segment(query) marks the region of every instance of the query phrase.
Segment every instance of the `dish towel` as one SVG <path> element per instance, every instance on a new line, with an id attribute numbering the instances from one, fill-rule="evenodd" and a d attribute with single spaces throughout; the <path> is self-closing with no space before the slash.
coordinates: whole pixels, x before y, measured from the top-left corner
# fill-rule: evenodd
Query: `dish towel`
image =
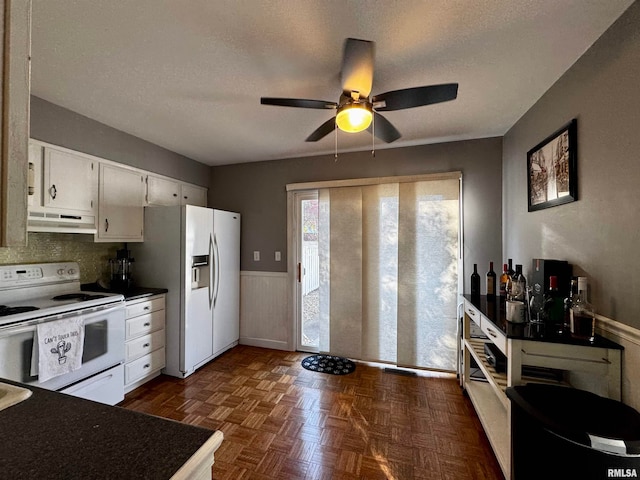
<path id="1" fill-rule="evenodd" d="M 74 317 L 68 319 L 39 323 L 36 328 L 32 357 L 32 375 L 37 373 L 39 377 L 39 382 L 44 382 L 54 377 L 77 370 L 82 366 L 82 359 L 84 343 L 84 321 L 82 317 Z M 36 365 L 38 370 L 34 372 Z"/>

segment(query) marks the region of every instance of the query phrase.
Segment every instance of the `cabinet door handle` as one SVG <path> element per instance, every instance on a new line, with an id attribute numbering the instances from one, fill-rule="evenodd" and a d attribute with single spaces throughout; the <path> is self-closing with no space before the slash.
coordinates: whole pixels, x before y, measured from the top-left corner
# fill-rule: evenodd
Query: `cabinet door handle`
<path id="1" fill-rule="evenodd" d="M 105 219 L 105 232 L 108 232 L 109 226 L 109 224 L 108 219 Z"/>
<path id="2" fill-rule="evenodd" d="M 145 369 L 149 368 L 150 366 L 150 364 L 146 364 L 142 367 Z"/>
<path id="3" fill-rule="evenodd" d="M 471 310 L 470 310 L 467 312 L 470 316 L 475 317 L 475 312 Z"/>
<path id="4" fill-rule="evenodd" d="M 150 322 L 147 322 L 142 325 L 145 327 L 149 327 L 151 325 Z"/>
<path id="5" fill-rule="evenodd" d="M 35 175 L 35 167 L 33 162 L 29 162 L 28 165 L 28 195 L 34 195 Z"/>
<path id="6" fill-rule="evenodd" d="M 151 308 L 149 306 L 145 306 L 144 308 L 143 306 L 143 310 L 147 310 L 147 311 Z"/>
<path id="7" fill-rule="evenodd" d="M 487 333 L 492 336 L 492 337 L 497 338 L 497 334 L 492 330 L 489 328 L 487 328 Z"/>
<path id="8" fill-rule="evenodd" d="M 50 187 L 49 192 L 49 193 L 53 200 L 54 199 L 55 199 L 57 195 L 57 190 L 55 184 L 54 184 Z"/>
<path id="9" fill-rule="evenodd" d="M 150 343 L 145 343 L 143 346 L 143 348 L 148 348 L 150 345 Z"/>

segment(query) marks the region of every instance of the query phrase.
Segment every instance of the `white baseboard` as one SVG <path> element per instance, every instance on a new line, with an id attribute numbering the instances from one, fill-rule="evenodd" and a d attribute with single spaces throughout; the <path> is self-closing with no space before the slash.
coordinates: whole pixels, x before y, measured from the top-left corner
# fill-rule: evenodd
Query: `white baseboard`
<path id="1" fill-rule="evenodd" d="M 287 343 L 283 341 L 271 340 L 261 338 L 257 338 L 241 337 L 239 344 L 243 345 L 286 351 L 291 351 Z"/>

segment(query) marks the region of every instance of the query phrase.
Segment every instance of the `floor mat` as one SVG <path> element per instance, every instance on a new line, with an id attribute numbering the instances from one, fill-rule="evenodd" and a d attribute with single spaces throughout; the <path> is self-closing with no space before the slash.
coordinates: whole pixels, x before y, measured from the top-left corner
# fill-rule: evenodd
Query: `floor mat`
<path id="1" fill-rule="evenodd" d="M 302 367 L 308 370 L 318 372 L 336 375 L 345 375 L 351 373 L 355 370 L 355 363 L 348 359 L 340 356 L 320 355 L 314 355 L 304 358 L 301 363 Z"/>

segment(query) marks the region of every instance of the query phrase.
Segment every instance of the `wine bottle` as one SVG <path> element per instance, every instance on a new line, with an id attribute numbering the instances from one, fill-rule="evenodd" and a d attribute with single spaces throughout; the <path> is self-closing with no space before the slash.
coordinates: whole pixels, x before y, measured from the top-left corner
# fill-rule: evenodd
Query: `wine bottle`
<path id="1" fill-rule="evenodd" d="M 577 277 L 573 277 L 571 280 L 569 292 L 567 296 L 564 300 L 564 319 L 563 328 L 566 333 L 570 332 L 571 325 L 570 321 L 571 315 L 571 310 L 574 302 L 577 298 L 578 290 Z"/>
<path id="2" fill-rule="evenodd" d="M 558 326 L 560 331 L 563 323 L 564 303 L 562 296 L 558 289 L 557 280 L 557 276 L 550 276 L 549 279 L 550 286 L 549 291 L 545 293 L 545 303 L 544 301 L 546 318 L 551 325 Z"/>
<path id="3" fill-rule="evenodd" d="M 513 278 L 513 290 L 512 295 L 514 300 L 523 301 L 525 300 L 526 288 L 526 279 L 522 272 L 522 264 L 516 264 L 516 269 Z"/>
<path id="4" fill-rule="evenodd" d="M 471 276 L 471 293 L 472 301 L 479 301 L 480 297 L 480 277 L 477 271 L 477 264 L 474 264 L 474 271 Z"/>
<path id="5" fill-rule="evenodd" d="M 515 273 L 515 271 L 513 268 L 512 259 L 508 259 L 508 270 L 507 272 L 510 277 L 513 277 Z"/>
<path id="6" fill-rule="evenodd" d="M 501 297 L 506 297 L 507 295 L 507 285 L 509 277 L 508 272 L 508 266 L 505 262 L 505 264 L 503 264 L 503 270 L 500 279 L 499 293 Z"/>
<path id="7" fill-rule="evenodd" d="M 489 270 L 486 275 L 486 295 L 488 300 L 493 300 L 496 296 L 496 274 L 493 269 L 493 262 L 490 262 L 489 266 Z"/>
<path id="8" fill-rule="evenodd" d="M 571 332 L 573 336 L 593 342 L 595 338 L 595 310 L 591 304 L 587 301 L 587 277 L 578 277 L 578 294 L 571 308 Z"/>

